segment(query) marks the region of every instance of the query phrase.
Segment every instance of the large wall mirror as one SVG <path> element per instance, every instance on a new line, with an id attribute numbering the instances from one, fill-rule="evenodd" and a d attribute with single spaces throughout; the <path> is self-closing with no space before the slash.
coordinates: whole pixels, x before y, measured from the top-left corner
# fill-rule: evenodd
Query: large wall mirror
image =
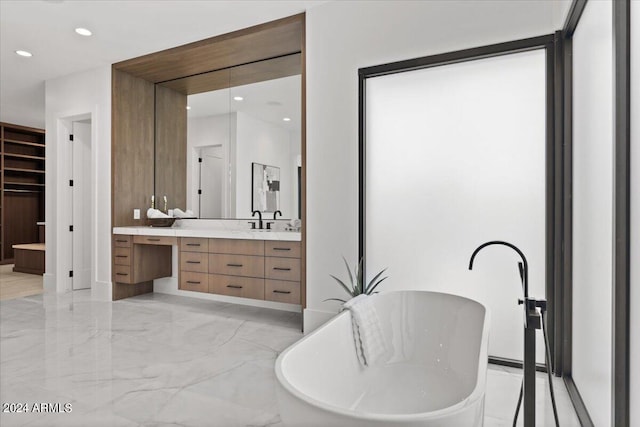
<path id="1" fill-rule="evenodd" d="M 160 83 L 156 86 L 156 117 L 155 192 L 157 199 L 171 193 L 168 208 L 190 209 L 198 218 L 217 219 L 233 219 L 250 218 L 254 209 L 270 215 L 278 209 L 284 218 L 300 218 L 301 130 L 301 54 L 294 54 Z M 166 109 L 179 113 L 167 116 Z M 178 153 L 175 148 L 179 145 L 183 148 Z"/>

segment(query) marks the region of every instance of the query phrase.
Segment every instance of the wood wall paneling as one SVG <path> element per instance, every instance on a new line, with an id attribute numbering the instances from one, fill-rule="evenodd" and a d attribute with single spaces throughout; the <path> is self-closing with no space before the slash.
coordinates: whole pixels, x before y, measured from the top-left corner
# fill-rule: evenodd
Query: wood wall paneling
<path id="1" fill-rule="evenodd" d="M 112 120 L 112 221 L 114 227 L 123 226 L 142 225 L 142 220 L 133 220 L 133 209 L 138 208 L 144 211 L 150 206 L 150 198 L 153 193 L 154 185 L 154 84 L 120 71 L 113 69 Z"/>
<path id="2" fill-rule="evenodd" d="M 157 83 L 238 65 L 300 52 L 300 41 L 304 26 L 304 13 L 233 32 L 121 62 L 114 64 L 115 68 L 146 80 Z"/>
<path id="3" fill-rule="evenodd" d="M 142 225 L 144 220 L 133 220 L 133 209 L 137 208 L 141 209 L 144 217 L 144 212 L 149 206 L 154 184 L 154 84 L 120 71 L 113 69 L 112 78 L 112 226 Z M 115 269 L 112 264 L 112 299 L 117 300 L 153 291 L 153 282 L 147 282 L 134 285 L 118 283 L 115 276 Z"/>
<path id="4" fill-rule="evenodd" d="M 223 89 L 238 86 L 300 74 L 302 67 L 301 53 L 295 53 L 287 56 L 264 60 L 243 65 L 236 66 L 229 69 L 219 70 L 209 72 L 160 83 L 158 85 L 170 88 L 182 93 L 189 95 Z"/>
<path id="5" fill-rule="evenodd" d="M 168 202 L 168 209 L 179 208 L 186 211 L 186 166 L 187 144 L 187 96 L 170 88 L 156 85 L 155 157 L 155 184 L 156 208 L 164 209 L 163 196 L 167 196 Z"/>

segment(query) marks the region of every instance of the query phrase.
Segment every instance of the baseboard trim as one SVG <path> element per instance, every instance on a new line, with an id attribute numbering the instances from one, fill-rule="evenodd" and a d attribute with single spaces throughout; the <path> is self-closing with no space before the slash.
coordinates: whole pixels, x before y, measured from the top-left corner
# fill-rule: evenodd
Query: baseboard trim
<path id="1" fill-rule="evenodd" d="M 581 427 L 594 427 L 594 424 L 589 414 L 585 404 L 571 375 L 566 375 L 563 377 L 566 388 L 569 394 L 570 399 L 573 405 L 579 420 Z"/>
<path id="2" fill-rule="evenodd" d="M 45 273 L 43 276 L 43 290 L 46 292 L 57 292 L 56 281 L 55 275 L 51 273 Z"/>
<path id="3" fill-rule="evenodd" d="M 91 296 L 93 300 L 102 301 L 112 301 L 112 283 L 105 281 L 97 281 L 92 284 L 91 290 Z"/>

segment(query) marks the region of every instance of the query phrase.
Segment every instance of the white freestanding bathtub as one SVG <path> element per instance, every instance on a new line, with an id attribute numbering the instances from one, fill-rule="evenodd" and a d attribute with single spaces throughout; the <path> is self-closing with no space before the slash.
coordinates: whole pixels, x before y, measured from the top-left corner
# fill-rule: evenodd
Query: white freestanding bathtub
<path id="1" fill-rule="evenodd" d="M 278 398 L 282 420 L 286 426 L 367 426 L 441 426 L 470 427 L 483 425 L 485 385 L 486 379 L 489 315 L 485 306 L 473 300 L 448 294 L 420 291 L 400 291 L 374 295 L 376 309 L 381 322 L 384 336 L 393 347 L 393 354 L 386 364 L 370 367 L 360 367 L 354 345 L 350 311 L 343 312 L 281 353 L 276 362 L 275 370 L 278 381 Z"/>

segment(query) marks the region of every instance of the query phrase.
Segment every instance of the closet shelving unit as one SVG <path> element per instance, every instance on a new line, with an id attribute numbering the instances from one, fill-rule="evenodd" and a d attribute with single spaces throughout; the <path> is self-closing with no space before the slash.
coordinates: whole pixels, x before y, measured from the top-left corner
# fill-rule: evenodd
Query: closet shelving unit
<path id="1" fill-rule="evenodd" d="M 45 130 L 0 122 L 0 185 L 2 192 L 0 199 L 0 264 L 12 263 L 14 258 L 12 245 L 17 244 L 38 242 L 39 238 L 38 233 L 37 222 L 44 221 L 45 189 Z"/>

